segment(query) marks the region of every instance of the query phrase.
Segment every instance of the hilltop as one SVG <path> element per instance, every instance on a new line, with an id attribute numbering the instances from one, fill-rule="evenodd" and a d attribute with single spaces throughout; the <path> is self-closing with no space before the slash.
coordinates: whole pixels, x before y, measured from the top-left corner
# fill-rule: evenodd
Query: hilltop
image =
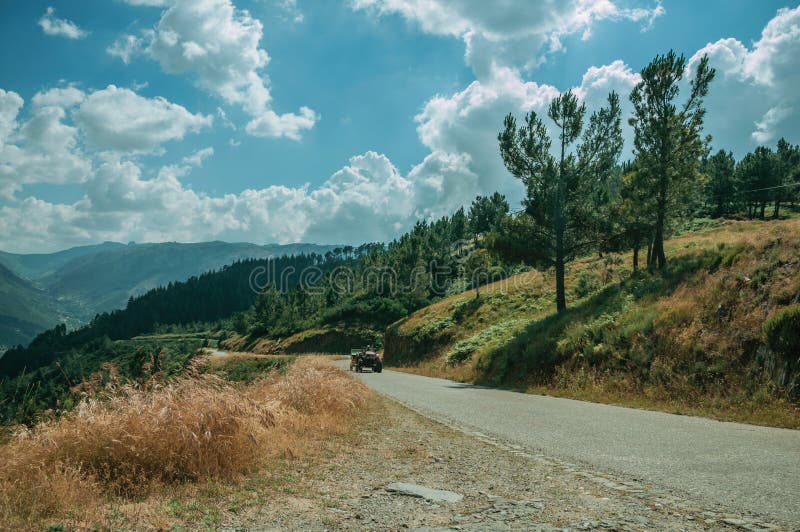
<path id="1" fill-rule="evenodd" d="M 795 427 L 800 426 L 800 412 L 791 401 L 797 394 L 800 377 L 799 346 L 789 339 L 800 337 L 800 219 L 778 221 L 728 221 L 674 238 L 666 243 L 670 261 L 665 273 L 631 272 L 631 253 L 586 257 L 570 264 L 567 271 L 569 309 L 560 315 L 555 312 L 552 272 L 530 271 L 481 288 L 478 299 L 474 290 L 448 297 L 409 315 L 388 327 L 384 343 L 386 364 L 411 372 L 563 396 Z"/>

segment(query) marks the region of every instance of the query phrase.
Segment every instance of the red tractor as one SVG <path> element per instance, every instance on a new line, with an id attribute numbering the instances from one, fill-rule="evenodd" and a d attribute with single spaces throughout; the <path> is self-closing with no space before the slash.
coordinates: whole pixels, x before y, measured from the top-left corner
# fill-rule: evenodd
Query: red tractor
<path id="1" fill-rule="evenodd" d="M 382 373 L 382 361 L 379 354 L 371 345 L 362 349 L 351 349 L 350 369 L 351 371 L 362 372 L 368 367 L 374 373 Z"/>

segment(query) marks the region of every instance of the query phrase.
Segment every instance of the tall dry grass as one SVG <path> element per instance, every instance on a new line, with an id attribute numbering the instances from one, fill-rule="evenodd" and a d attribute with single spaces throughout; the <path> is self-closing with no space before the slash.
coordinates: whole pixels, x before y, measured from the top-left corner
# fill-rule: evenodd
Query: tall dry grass
<path id="1" fill-rule="evenodd" d="M 365 403 L 368 392 L 365 387 L 319 358 L 300 358 L 286 374 L 261 380 L 248 386 L 235 386 L 213 376 L 197 375 L 180 378 L 147 391 L 125 385 L 106 398 L 86 399 L 74 412 L 15 434 L 9 443 L 0 447 L 0 528 L 27 526 L 76 508 L 93 515 L 102 512 L 102 501 L 109 496 L 140 496 L 160 485 L 215 479 L 228 480 L 255 470 L 277 455 L 298 456 L 308 447 L 308 440 L 347 430 L 355 411 Z"/>

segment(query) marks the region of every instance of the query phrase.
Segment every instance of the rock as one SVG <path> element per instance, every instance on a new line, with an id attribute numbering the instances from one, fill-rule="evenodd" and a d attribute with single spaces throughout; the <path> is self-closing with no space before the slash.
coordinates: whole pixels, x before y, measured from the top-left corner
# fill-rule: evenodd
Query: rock
<path id="1" fill-rule="evenodd" d="M 463 495 L 455 492 L 443 490 L 439 490 L 427 487 L 409 483 L 391 483 L 386 487 L 386 491 L 403 495 L 421 498 L 430 501 L 454 502 L 459 502 L 463 499 Z"/>

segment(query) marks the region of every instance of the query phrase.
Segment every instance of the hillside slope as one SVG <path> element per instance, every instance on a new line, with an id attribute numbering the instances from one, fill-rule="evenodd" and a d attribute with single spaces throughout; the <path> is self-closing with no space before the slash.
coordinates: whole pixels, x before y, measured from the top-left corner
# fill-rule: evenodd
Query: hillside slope
<path id="1" fill-rule="evenodd" d="M 105 242 L 101 244 L 75 247 L 51 253 L 39 253 L 23 254 L 0 251 L 0 264 L 11 270 L 14 274 L 22 278 L 32 280 L 53 273 L 70 261 L 80 257 L 124 246 L 124 244 L 113 242 Z"/>
<path id="2" fill-rule="evenodd" d="M 59 311 L 58 305 L 49 294 L 39 289 L 26 280 L 20 278 L 0 264 L 0 345 L 10 346 L 26 343 L 39 332 L 55 325 L 62 316 Z"/>
<path id="3" fill-rule="evenodd" d="M 684 235 L 668 242 L 669 271 L 631 275 L 629 254 L 586 258 L 570 264 L 567 276 L 569 310 L 561 315 L 555 313 L 552 272 L 530 272 L 485 287 L 477 300 L 474 291 L 450 297 L 398 321 L 387 329 L 384 343 L 386 363 L 424 374 L 608 402 L 616 402 L 800 427 L 799 394 L 800 360 L 800 219 L 769 222 L 728 222 L 722 227 Z"/>
<path id="4" fill-rule="evenodd" d="M 231 243 L 217 241 L 200 243 L 175 243 L 137 244 L 115 248 L 79 257 L 66 263 L 55 272 L 38 281 L 59 300 L 69 305 L 80 320 L 87 321 L 97 313 L 124 307 L 129 297 L 144 294 L 151 289 L 217 269 L 242 259 L 260 259 L 304 253 L 314 253 L 323 254 L 334 247 L 309 244 L 272 245 L 264 246 L 246 243 Z"/>

